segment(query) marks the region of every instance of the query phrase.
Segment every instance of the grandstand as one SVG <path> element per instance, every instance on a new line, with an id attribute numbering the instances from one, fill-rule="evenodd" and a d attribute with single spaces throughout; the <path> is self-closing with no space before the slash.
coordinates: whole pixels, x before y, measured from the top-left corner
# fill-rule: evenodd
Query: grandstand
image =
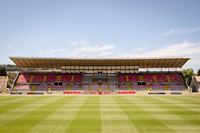
<path id="1" fill-rule="evenodd" d="M 65 91 L 66 93 L 70 93 L 73 91 L 76 93 L 103 93 L 107 94 L 116 93 L 134 93 L 137 91 L 144 91 L 148 90 L 155 91 L 184 91 L 188 89 L 186 85 L 182 74 L 179 70 L 190 58 L 161 58 L 139 59 L 132 59 L 128 58 L 118 59 L 97 59 L 75 58 L 42 58 L 20 57 L 9 57 L 15 63 L 17 67 L 22 68 L 15 80 L 13 86 L 12 91 Z"/>

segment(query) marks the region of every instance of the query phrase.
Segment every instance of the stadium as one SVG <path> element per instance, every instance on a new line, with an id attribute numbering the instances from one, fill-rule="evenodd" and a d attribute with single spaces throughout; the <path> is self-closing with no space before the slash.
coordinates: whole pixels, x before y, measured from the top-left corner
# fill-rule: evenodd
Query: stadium
<path id="1" fill-rule="evenodd" d="M 10 89 L 0 95 L 0 133 L 17 133 L 34 132 L 84 133 L 88 132 L 95 133 L 111 133 L 115 132 L 126 133 L 148 133 L 159 132 L 163 133 L 172 132 L 188 133 L 187 132 L 199 133 L 200 129 L 199 124 L 200 124 L 199 99 L 199 95 L 192 95 L 181 71 L 182 66 L 190 59 L 188 58 L 142 58 L 138 59 L 128 58 L 119 59 L 103 58 L 94 59 L 88 58 L 45 58 L 41 57 L 36 58 L 28 57 L 9 57 L 16 64 L 17 68 L 16 74 L 13 79 L 13 83 Z"/>
<path id="2" fill-rule="evenodd" d="M 200 11 L 200 0 L 0 0 L 0 133 L 200 133 Z"/>
<path id="3" fill-rule="evenodd" d="M 181 93 L 188 90 L 188 87 L 185 82 L 182 73 L 178 69 L 182 67 L 190 58 L 167 58 L 137 59 L 95 59 L 79 58 L 75 59 L 71 58 L 67 59 L 61 58 L 39 58 L 17 57 L 9 57 L 15 63 L 18 68 L 25 68 L 19 72 L 14 81 L 12 91 L 14 91 L 10 93 L 23 92 L 27 92 L 27 94 L 34 93 L 41 94 L 46 92 L 53 93 L 61 91 L 65 94 L 134 94 L 141 91 L 148 91 L 150 94 L 150 91 L 160 94 L 165 94 L 164 90 L 165 91 L 169 91 L 169 93 Z"/>

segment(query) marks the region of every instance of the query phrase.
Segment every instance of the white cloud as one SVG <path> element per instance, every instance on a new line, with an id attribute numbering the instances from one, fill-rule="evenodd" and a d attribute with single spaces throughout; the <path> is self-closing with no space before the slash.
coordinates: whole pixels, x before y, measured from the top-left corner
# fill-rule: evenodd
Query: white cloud
<path id="1" fill-rule="evenodd" d="M 64 56 L 68 51 L 68 49 L 55 49 L 53 50 L 42 50 L 38 51 L 38 55 L 37 53 L 38 56 L 51 57 L 56 57 L 54 56 L 60 57 Z"/>
<path id="2" fill-rule="evenodd" d="M 164 36 L 174 35 L 183 34 L 187 34 L 191 33 L 200 32 L 200 27 L 194 28 L 184 27 L 180 27 L 178 28 L 171 28 L 168 32 L 164 33 Z"/>
<path id="3" fill-rule="evenodd" d="M 114 51 L 113 57 L 122 58 L 152 58 L 156 57 L 161 58 L 163 57 L 167 58 L 174 57 L 184 57 L 191 58 L 184 66 L 184 68 L 193 68 L 196 72 L 198 68 L 199 70 L 200 68 L 200 43 L 196 43 L 188 41 L 184 41 L 180 43 L 171 44 L 167 46 L 158 48 L 135 48 L 128 52 L 124 51 L 120 52 L 120 54 L 118 54 L 115 52 Z"/>
<path id="4" fill-rule="evenodd" d="M 91 58 L 100 57 L 105 57 L 112 54 L 113 53 L 115 49 L 115 45 L 109 44 L 98 45 L 94 45 L 90 44 L 91 45 L 81 45 L 83 46 L 79 45 L 79 46 L 72 50 L 71 55 L 74 57 L 93 57 Z"/>
<path id="5" fill-rule="evenodd" d="M 72 41 L 71 44 L 75 46 L 85 46 L 91 44 L 89 43 L 91 42 L 86 39 L 82 39 L 77 41 Z"/>
<path id="6" fill-rule="evenodd" d="M 110 51 L 111 51 L 116 47 L 113 45 L 101 45 L 103 46 L 99 45 L 92 45 L 88 46 L 81 46 L 76 49 L 75 50 L 74 52 L 78 54 L 83 53 L 98 53 L 96 54 L 101 53 L 102 53 Z"/>
<path id="7" fill-rule="evenodd" d="M 89 58 L 147 58 L 152 57 L 150 58 L 157 57 L 188 57 L 192 59 L 184 66 L 187 67 L 194 68 L 196 71 L 200 66 L 200 43 L 196 43 L 188 41 L 184 41 L 180 43 L 170 44 L 167 46 L 160 47 L 156 48 L 135 48 L 131 50 L 128 50 L 124 48 L 118 47 L 120 48 L 117 47 L 113 44 L 94 44 L 86 40 L 84 41 L 73 41 L 76 42 L 76 45 L 71 45 L 70 48 L 67 44 L 68 48 L 51 50 L 43 51 L 39 51 L 39 52 L 38 56 L 57 57 L 74 57 L 84 58 L 82 57 Z"/>
<path id="8" fill-rule="evenodd" d="M 38 52 L 39 57 L 40 56 L 51 57 L 85 57 L 93 57 L 91 58 L 98 57 L 105 57 L 114 53 L 115 49 L 115 45 L 111 44 L 94 44 L 89 41 L 85 39 L 84 39 L 77 41 L 73 41 L 66 45 L 68 48 L 59 49 L 49 50 L 42 50 Z"/>
<path id="9" fill-rule="evenodd" d="M 156 49 L 152 49 L 146 50 L 142 52 L 140 52 L 140 54 L 134 56 L 145 57 L 178 57 L 176 56 L 181 57 L 187 56 L 186 57 L 190 56 L 188 57 L 198 54 L 200 54 L 200 44 L 196 43 L 192 43 L 188 41 L 185 41 L 181 43 L 172 44 L 168 46 Z"/>
<path id="10" fill-rule="evenodd" d="M 185 68 L 194 68 L 195 70 L 200 69 L 200 43 L 195 43 L 187 41 L 185 41 L 181 43 L 172 44 L 165 47 L 163 47 L 155 49 L 147 49 L 143 51 L 141 51 L 135 52 L 126 56 L 133 57 L 142 57 L 140 58 L 149 57 L 188 57 L 192 59 L 188 61 L 184 67 Z"/>

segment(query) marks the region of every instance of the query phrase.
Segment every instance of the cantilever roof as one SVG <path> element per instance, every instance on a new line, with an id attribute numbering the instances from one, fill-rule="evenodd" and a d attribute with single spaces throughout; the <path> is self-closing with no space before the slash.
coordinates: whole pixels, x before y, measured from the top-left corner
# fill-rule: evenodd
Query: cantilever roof
<path id="1" fill-rule="evenodd" d="M 10 57 L 10 59 L 18 66 L 16 67 L 27 68 L 61 68 L 61 66 L 139 66 L 139 68 L 180 68 L 191 58 L 117 58 L 119 59 L 115 58 L 56 58 L 36 57 L 38 58 L 32 57 Z"/>

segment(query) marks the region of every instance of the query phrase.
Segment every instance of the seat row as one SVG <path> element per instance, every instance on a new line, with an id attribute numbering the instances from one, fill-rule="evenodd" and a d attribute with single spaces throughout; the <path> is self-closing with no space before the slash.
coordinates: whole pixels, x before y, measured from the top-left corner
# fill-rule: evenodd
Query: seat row
<path id="1" fill-rule="evenodd" d="M 141 81 L 148 82 L 183 82 L 183 78 L 181 74 L 177 73 L 166 74 L 160 73 L 161 74 L 155 73 L 157 74 L 120 74 L 118 77 L 118 81 L 123 83 L 126 82 L 137 82 Z"/>
<path id="2" fill-rule="evenodd" d="M 53 74 L 33 74 L 25 73 L 21 73 L 18 78 L 17 83 L 35 83 L 50 82 L 60 81 L 65 82 L 77 82 L 77 83 L 82 81 L 82 77 L 81 74 L 59 74 L 61 75 Z"/>

